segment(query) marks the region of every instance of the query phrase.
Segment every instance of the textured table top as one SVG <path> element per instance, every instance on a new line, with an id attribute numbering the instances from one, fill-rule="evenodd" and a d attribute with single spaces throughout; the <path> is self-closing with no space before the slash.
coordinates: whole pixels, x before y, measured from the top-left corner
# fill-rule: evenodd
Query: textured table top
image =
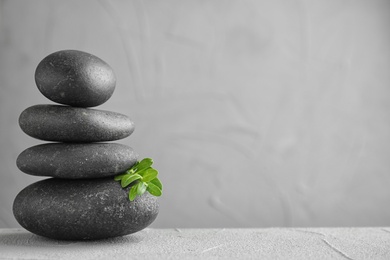
<path id="1" fill-rule="evenodd" d="M 146 229 L 135 234 L 113 239 L 84 242 L 50 240 L 45 238 L 34 235 L 22 229 L 0 229 L 0 259 L 141 259 L 261 259 L 390 259 L 390 228 L 381 228 L 276 228 L 254 229 Z"/>

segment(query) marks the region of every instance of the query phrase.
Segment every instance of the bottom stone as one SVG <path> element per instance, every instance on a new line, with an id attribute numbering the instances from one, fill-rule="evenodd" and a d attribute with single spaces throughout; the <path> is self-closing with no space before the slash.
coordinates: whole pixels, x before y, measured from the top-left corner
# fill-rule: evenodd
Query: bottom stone
<path id="1" fill-rule="evenodd" d="M 156 219 L 159 209 L 157 198 L 146 192 L 133 201 L 129 201 L 128 196 L 129 187 L 124 190 L 117 181 L 110 177 L 101 179 L 69 180 L 51 178 L 34 183 L 28 186 L 19 193 L 14 200 L 13 209 L 14 216 L 22 227 L 35 234 L 50 238 L 64 240 L 94 240 L 126 235 L 139 231 L 150 225 Z"/>

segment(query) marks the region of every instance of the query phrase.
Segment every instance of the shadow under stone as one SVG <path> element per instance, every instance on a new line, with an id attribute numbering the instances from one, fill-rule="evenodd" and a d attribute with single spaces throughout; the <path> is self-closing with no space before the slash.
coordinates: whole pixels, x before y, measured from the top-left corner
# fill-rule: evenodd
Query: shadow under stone
<path id="1" fill-rule="evenodd" d="M 79 247 L 94 247 L 98 246 L 100 247 L 105 246 L 126 244 L 126 245 L 139 243 L 146 237 L 142 231 L 132 234 L 120 237 L 111 238 L 96 240 L 57 240 L 44 237 L 31 233 L 27 231 L 18 231 L 11 233 L 0 233 L 0 246 L 23 247 L 45 248 L 50 247 L 50 248 L 57 247 L 65 247 L 68 249 L 72 247 L 72 245 Z"/>

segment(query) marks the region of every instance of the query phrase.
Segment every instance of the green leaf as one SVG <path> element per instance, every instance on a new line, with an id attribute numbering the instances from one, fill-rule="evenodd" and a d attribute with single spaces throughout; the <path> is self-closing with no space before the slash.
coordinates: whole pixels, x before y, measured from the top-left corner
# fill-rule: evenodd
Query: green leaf
<path id="1" fill-rule="evenodd" d="M 135 173 L 136 171 L 136 167 L 133 167 L 129 169 L 125 172 L 128 174 L 130 174 L 130 175 Z"/>
<path id="2" fill-rule="evenodd" d="M 137 194 L 138 184 L 134 185 L 133 185 L 130 190 L 129 195 L 129 200 L 132 201 L 136 198 Z"/>
<path id="3" fill-rule="evenodd" d="M 138 186 L 137 191 L 137 195 L 143 195 L 141 194 L 145 193 L 146 190 L 148 186 L 146 183 L 142 182 L 141 182 L 137 184 Z"/>
<path id="4" fill-rule="evenodd" d="M 152 180 L 157 177 L 158 173 L 158 171 L 153 168 L 149 168 L 144 171 L 145 172 L 140 173 L 140 175 L 141 175 L 144 182 L 148 182 Z"/>
<path id="5" fill-rule="evenodd" d="M 129 169 L 124 173 L 118 175 L 114 177 L 114 181 L 120 181 L 122 188 L 132 185 L 129 190 L 128 198 L 131 202 L 136 199 L 137 195 L 141 195 L 147 191 L 152 195 L 157 196 L 161 196 L 163 186 L 161 182 L 157 177 L 158 175 L 158 171 L 151 167 L 154 161 L 150 158 L 145 158 L 144 160 L 138 161 Z"/>
<path id="6" fill-rule="evenodd" d="M 134 174 L 136 172 L 136 168 L 139 163 L 138 160 L 131 168 L 126 171 L 127 174 Z"/>
<path id="7" fill-rule="evenodd" d="M 114 177 L 114 180 L 117 181 L 119 181 L 127 174 L 125 173 L 118 175 Z"/>
<path id="8" fill-rule="evenodd" d="M 134 168 L 130 168 L 130 169 L 126 171 L 126 175 L 127 174 L 131 175 L 135 173 L 135 169 Z"/>
<path id="9" fill-rule="evenodd" d="M 128 175 L 124 176 L 121 180 L 121 184 L 122 188 L 126 187 L 133 182 L 142 178 L 142 176 L 138 174 L 134 174 L 132 175 Z"/>
<path id="10" fill-rule="evenodd" d="M 163 190 L 163 186 L 160 180 L 156 177 L 157 178 L 155 178 L 149 182 L 149 184 L 151 183 L 157 186 L 161 191 Z"/>
<path id="11" fill-rule="evenodd" d="M 135 168 L 136 168 L 136 172 L 140 172 L 148 168 L 153 164 L 153 160 L 150 158 L 145 158 L 137 164 Z"/>
<path id="12" fill-rule="evenodd" d="M 162 194 L 162 192 L 160 188 L 156 185 L 151 182 L 148 183 L 147 191 L 152 195 L 157 196 L 161 196 Z"/>

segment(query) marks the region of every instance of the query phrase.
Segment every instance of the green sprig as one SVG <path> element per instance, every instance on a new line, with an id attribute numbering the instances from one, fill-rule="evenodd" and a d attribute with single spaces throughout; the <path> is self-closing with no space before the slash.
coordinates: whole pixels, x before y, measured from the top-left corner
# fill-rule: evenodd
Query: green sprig
<path id="1" fill-rule="evenodd" d="M 130 189 L 128 197 L 130 201 L 133 201 L 136 197 L 141 195 L 147 191 L 152 195 L 157 196 L 162 196 L 162 184 L 158 177 L 158 171 L 151 167 L 154 161 L 150 158 L 145 158 L 144 160 L 138 161 L 128 170 L 124 173 L 116 176 L 114 178 L 115 181 L 120 181 L 121 187 L 124 188 L 129 187 L 127 186 L 132 185 Z"/>

